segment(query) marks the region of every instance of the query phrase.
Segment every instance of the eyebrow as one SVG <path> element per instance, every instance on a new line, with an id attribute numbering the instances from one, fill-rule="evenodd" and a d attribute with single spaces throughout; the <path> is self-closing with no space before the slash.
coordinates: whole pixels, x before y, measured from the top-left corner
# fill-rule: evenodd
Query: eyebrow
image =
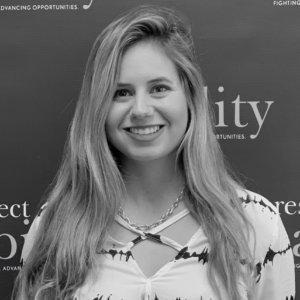
<path id="1" fill-rule="evenodd" d="M 169 79 L 166 77 L 162 77 L 164 76 L 156 78 L 155 78 L 148 81 L 147 80 L 147 84 L 151 84 L 155 83 L 166 82 L 170 84 L 173 84 L 173 82 Z M 132 84 L 126 83 L 118 82 L 120 83 L 116 84 L 120 87 L 132 86 L 130 85 Z"/>

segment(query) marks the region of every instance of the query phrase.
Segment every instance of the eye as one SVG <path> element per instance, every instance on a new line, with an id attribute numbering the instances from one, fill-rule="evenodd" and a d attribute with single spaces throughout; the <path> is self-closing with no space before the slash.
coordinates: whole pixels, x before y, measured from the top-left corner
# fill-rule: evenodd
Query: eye
<path id="1" fill-rule="evenodd" d="M 155 86 L 151 89 L 151 93 L 160 94 L 162 94 L 167 92 L 171 89 L 168 86 L 164 85 L 159 85 Z"/>
<path id="2" fill-rule="evenodd" d="M 114 99 L 122 98 L 131 96 L 131 94 L 129 90 L 127 89 L 119 89 L 115 92 L 114 97 Z"/>

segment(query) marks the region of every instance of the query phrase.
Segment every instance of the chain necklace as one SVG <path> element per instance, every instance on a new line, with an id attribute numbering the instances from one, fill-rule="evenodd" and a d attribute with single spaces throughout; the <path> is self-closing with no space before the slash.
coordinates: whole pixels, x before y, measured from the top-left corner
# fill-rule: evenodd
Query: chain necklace
<path id="1" fill-rule="evenodd" d="M 177 208 L 179 204 L 183 197 L 184 187 L 183 189 L 180 193 L 176 199 L 172 204 L 165 214 L 163 214 L 159 220 L 155 222 L 150 225 L 139 225 L 132 222 L 129 219 L 124 213 L 124 212 L 121 206 L 119 207 L 118 214 L 123 220 L 131 226 L 141 231 L 149 231 L 155 227 L 156 227 L 166 221 L 170 215 L 171 216 L 173 213 L 175 208 Z"/>

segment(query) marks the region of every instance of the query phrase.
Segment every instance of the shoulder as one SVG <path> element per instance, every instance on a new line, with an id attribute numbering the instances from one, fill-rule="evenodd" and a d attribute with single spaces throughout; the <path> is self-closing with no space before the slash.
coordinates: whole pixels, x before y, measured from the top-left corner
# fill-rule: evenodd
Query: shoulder
<path id="1" fill-rule="evenodd" d="M 27 258 L 32 249 L 33 244 L 36 238 L 37 234 L 40 224 L 42 217 L 47 206 L 47 203 L 43 204 L 45 205 L 42 205 L 32 223 L 28 232 L 25 236 L 25 239 L 21 255 L 21 262 L 27 261 L 26 260 Z"/>
<path id="2" fill-rule="evenodd" d="M 245 189 L 246 190 L 239 190 L 237 191 L 238 197 L 239 197 L 246 212 L 250 218 L 253 217 L 257 218 L 262 217 L 264 222 L 271 222 L 274 218 L 275 222 L 278 217 L 279 217 L 279 213 L 277 209 L 268 199 L 263 196 L 259 194 Z"/>
<path id="3" fill-rule="evenodd" d="M 240 199 L 246 215 L 249 220 L 252 224 L 255 229 L 260 231 L 264 238 L 268 237 L 272 238 L 272 236 L 276 231 L 276 227 L 280 218 L 279 212 L 275 206 L 267 199 L 263 196 L 257 193 L 247 190 L 238 190 L 237 192 Z"/>
<path id="4" fill-rule="evenodd" d="M 256 256 L 260 257 L 263 256 L 271 250 L 276 252 L 277 251 L 284 251 L 290 249 L 290 244 L 289 239 L 279 213 L 276 207 L 267 199 L 263 196 L 257 193 L 247 190 L 239 190 L 238 193 L 239 198 L 241 199 L 243 208 L 248 219 L 252 225 L 255 233 L 255 242 Z"/>
<path id="5" fill-rule="evenodd" d="M 295 281 L 294 262 L 292 249 L 289 238 L 278 211 L 276 207 L 268 200 L 264 197 L 256 193 L 246 190 L 237 192 L 241 200 L 246 214 L 253 227 L 255 235 L 254 244 L 252 244 L 253 240 L 250 239 L 249 244 L 254 251 L 254 256 L 257 274 L 256 278 L 255 299 L 272 299 L 276 300 L 283 299 L 294 299 L 295 291 Z"/>

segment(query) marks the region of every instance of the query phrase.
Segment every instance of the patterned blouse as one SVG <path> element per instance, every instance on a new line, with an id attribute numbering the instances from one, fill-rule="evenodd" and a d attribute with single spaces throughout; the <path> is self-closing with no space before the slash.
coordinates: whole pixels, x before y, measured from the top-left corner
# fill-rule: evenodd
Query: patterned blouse
<path id="1" fill-rule="evenodd" d="M 109 235 L 104 247 L 99 253 L 98 264 L 91 270 L 84 283 L 74 294 L 73 300 L 204 300 L 230 300 L 220 287 L 221 298 L 219 298 L 209 282 L 207 275 L 207 266 L 209 262 L 209 254 L 210 248 L 207 238 L 200 226 L 184 246 L 166 236 L 158 234 L 164 229 L 190 213 L 186 208 L 153 229 L 147 232 L 140 231 L 130 226 L 120 217 L 116 215 L 116 221 L 122 226 L 135 233 L 137 237 L 127 243 L 119 242 Z M 256 241 L 255 260 L 257 273 L 253 300 L 295 300 L 295 279 L 293 255 L 288 237 L 276 208 L 266 199 L 260 195 L 249 191 L 240 191 L 239 195 L 247 216 L 254 226 L 256 234 Z M 147 239 L 176 249 L 177 255 L 151 276 L 147 277 L 139 266 L 132 253 L 131 249 L 138 243 L 142 242 Z M 21 258 L 26 259 L 29 252 L 42 214 L 38 214 L 32 225 L 26 238 Z M 241 300 L 248 299 L 245 286 L 241 281 L 240 286 Z"/>

